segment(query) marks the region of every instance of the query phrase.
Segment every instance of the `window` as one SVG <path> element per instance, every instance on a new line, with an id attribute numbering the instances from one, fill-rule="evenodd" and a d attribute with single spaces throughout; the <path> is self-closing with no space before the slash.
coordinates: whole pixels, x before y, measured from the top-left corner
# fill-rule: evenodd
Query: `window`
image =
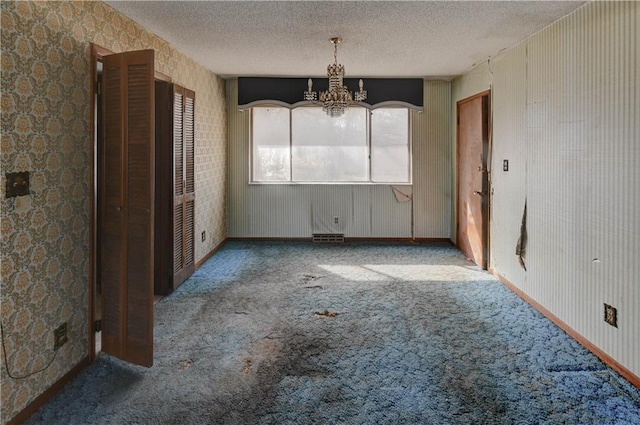
<path id="1" fill-rule="evenodd" d="M 253 108 L 253 180 L 269 182 L 274 181 L 290 181 L 290 174 L 290 112 L 287 108 Z"/>
<path id="2" fill-rule="evenodd" d="M 342 117 L 330 117 L 318 107 L 304 107 L 293 109 L 292 114 L 292 175 L 294 181 L 315 182 L 364 182 L 368 180 L 367 171 L 368 166 L 367 155 L 367 110 L 363 108 L 349 108 Z"/>
<path id="3" fill-rule="evenodd" d="M 411 183 L 409 129 L 409 113 L 407 108 L 380 108 L 373 111 L 360 107 L 350 107 L 343 116 L 336 118 L 329 117 L 318 107 L 299 107 L 292 110 L 281 107 L 253 107 L 252 112 L 252 182 L 317 183 Z"/>
<path id="4" fill-rule="evenodd" d="M 410 182 L 409 152 L 408 145 L 409 136 L 408 109 L 387 109 L 375 109 L 371 115 L 371 180 L 375 182 Z"/>

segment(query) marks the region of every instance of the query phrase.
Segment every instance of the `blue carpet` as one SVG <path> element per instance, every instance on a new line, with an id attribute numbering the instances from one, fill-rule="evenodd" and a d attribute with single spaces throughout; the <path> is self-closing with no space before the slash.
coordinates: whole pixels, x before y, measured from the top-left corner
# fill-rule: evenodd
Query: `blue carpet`
<path id="1" fill-rule="evenodd" d="M 155 365 L 149 369 L 134 367 L 103 354 L 26 423 L 32 424 L 640 424 L 640 392 L 491 276 L 468 262 L 458 250 L 447 244 L 410 245 L 392 244 L 360 244 L 328 245 L 305 243 L 257 243 L 229 242 L 175 292 L 155 305 Z"/>

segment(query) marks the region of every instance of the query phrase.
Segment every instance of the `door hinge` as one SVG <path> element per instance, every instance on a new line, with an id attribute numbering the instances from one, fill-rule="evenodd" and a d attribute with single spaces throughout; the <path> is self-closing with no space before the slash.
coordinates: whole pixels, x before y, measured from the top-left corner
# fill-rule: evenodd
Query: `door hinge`
<path id="1" fill-rule="evenodd" d="M 97 320 L 95 321 L 94 322 L 94 332 L 100 332 L 102 329 L 101 324 L 101 320 Z"/>

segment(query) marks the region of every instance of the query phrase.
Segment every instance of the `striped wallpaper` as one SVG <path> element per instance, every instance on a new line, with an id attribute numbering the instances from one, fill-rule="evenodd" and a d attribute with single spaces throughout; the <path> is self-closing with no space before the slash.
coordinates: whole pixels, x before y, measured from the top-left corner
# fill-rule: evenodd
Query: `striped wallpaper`
<path id="1" fill-rule="evenodd" d="M 499 56 L 476 68 L 453 82 L 454 103 L 474 91 L 484 91 L 489 84 L 493 90 L 492 204 L 490 261 L 495 270 L 592 343 L 636 375 L 640 376 L 640 192 L 640 27 L 640 2 L 591 2 Z M 515 252 L 525 198 L 528 202 L 526 272 L 520 267 Z M 618 328 L 607 325 L 603 319 L 604 302 L 617 308 Z M 502 172 L 502 159 L 510 160 L 510 171 Z"/>

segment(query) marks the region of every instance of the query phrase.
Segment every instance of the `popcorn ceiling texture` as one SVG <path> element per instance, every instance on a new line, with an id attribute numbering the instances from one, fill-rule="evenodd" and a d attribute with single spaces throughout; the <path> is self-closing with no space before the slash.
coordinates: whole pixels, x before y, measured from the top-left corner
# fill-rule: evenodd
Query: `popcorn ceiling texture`
<path id="1" fill-rule="evenodd" d="M 158 1 L 150 2 L 110 0 L 110 4 L 220 75 L 323 76 L 333 52 L 329 37 L 340 36 L 345 40 L 339 49 L 338 59 L 345 65 L 347 77 L 449 77 L 459 75 L 471 68 L 474 63 L 480 62 L 517 43 L 581 6 L 584 1 L 524 1 L 506 2 L 410 1 L 266 1 L 248 3 L 241 1 Z"/>
<path id="2" fill-rule="evenodd" d="M 21 376 L 44 367 L 53 357 L 53 329 L 63 322 L 68 322 L 69 342 L 60 349 L 50 367 L 26 379 L 14 380 L 1 368 L 1 423 L 6 423 L 86 356 L 88 341 L 88 293 L 90 262 L 91 146 L 89 115 L 90 42 L 116 52 L 145 49 L 155 49 L 157 70 L 172 77 L 175 82 L 196 91 L 196 262 L 226 238 L 225 196 L 226 162 L 226 126 L 225 89 L 223 80 L 173 48 L 167 43 L 102 2 L 26 2 L 2 1 L 1 7 L 2 75 L 1 79 L 2 179 L 0 183 L 2 240 L 1 245 L 1 306 L 7 356 L 7 362 L 12 374 Z M 5 172 L 31 171 L 31 195 L 5 200 Z M 207 231 L 207 240 L 202 244 L 198 236 L 203 229 Z"/>

